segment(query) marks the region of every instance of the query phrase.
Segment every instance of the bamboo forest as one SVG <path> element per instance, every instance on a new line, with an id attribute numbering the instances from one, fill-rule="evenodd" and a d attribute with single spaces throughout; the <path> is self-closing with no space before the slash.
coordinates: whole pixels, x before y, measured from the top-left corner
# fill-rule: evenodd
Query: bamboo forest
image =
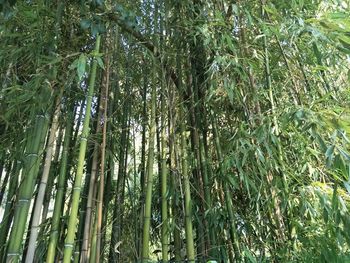
<path id="1" fill-rule="evenodd" d="M 350 0 L 344 0 L 13 0 L 0 0 L 0 263 L 70 263 L 134 263 L 196 263 L 286 263 L 291 262 L 350 263 Z"/>

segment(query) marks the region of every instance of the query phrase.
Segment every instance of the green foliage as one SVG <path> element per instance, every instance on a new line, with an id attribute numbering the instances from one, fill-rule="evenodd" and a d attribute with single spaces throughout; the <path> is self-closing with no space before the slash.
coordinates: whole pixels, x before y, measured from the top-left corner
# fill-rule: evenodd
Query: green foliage
<path id="1" fill-rule="evenodd" d="M 50 114 L 57 89 L 64 88 L 61 110 L 60 133 L 67 135 L 66 120 L 74 109 L 72 141 L 67 152 L 67 175 L 58 187 L 54 187 L 47 204 L 51 205 L 59 192 L 65 205 L 55 217 L 61 223 L 58 232 L 57 261 L 62 255 L 72 197 L 71 193 L 75 191 L 73 216 L 79 211 L 81 219 L 71 218 L 67 248 L 71 249 L 75 234 L 75 256 L 79 255 L 81 235 L 78 229 L 84 228 L 85 201 L 91 173 L 93 149 L 103 135 L 96 128 L 107 122 L 106 179 L 103 212 L 103 250 L 100 261 L 140 262 L 142 238 L 148 236 L 149 261 L 160 262 L 163 221 L 161 215 L 160 172 L 155 171 L 164 157 L 168 174 L 166 195 L 169 236 L 169 258 L 179 257 L 186 261 L 186 244 L 194 245 L 188 250 L 194 259 L 203 262 L 266 262 L 350 262 L 350 153 L 349 70 L 350 39 L 349 4 L 344 1 L 293 0 L 289 1 L 139 1 L 12 1 L 0 0 L 0 167 L 12 165 L 19 160 L 26 160 L 31 138 L 36 136 L 35 115 Z M 10 174 L 9 185 L 0 174 L 1 194 L 9 212 L 16 208 L 17 195 L 11 201 L 2 193 L 18 192 L 17 180 L 27 178 L 24 169 Z M 51 213 L 40 226 L 40 239 L 37 245 L 36 258 L 45 258 L 51 226 Z M 145 163 L 148 159 L 154 185 L 149 187 L 146 217 L 144 211 L 146 178 Z M 85 141 L 79 162 L 79 184 L 74 188 L 79 141 Z M 106 119 L 97 114 L 105 98 L 108 102 Z M 60 164 L 64 159 L 59 140 L 54 161 Z M 49 180 L 56 183 L 59 165 L 53 165 Z M 98 35 L 102 38 L 102 51 L 92 51 Z M 87 93 L 92 74 L 96 92 Z M 6 244 L 0 248 L 0 258 L 9 240 L 7 235 L 0 237 Z M 92 120 L 90 125 L 85 124 L 83 138 L 81 124 L 84 118 Z M 3 228 L 8 232 L 17 228 L 10 225 Z M 32 175 L 30 183 L 37 184 L 36 176 Z M 149 227 L 143 229 L 143 216 Z M 175 235 L 179 235 L 179 244 L 175 244 Z M 163 109 L 160 104 L 163 98 L 166 103 Z M 89 102 L 88 107 L 84 104 L 87 95 Z M 65 260 L 70 261 L 70 250 Z M 102 92 L 108 86 L 109 94 Z M 93 209 L 91 219 L 96 217 Z"/>

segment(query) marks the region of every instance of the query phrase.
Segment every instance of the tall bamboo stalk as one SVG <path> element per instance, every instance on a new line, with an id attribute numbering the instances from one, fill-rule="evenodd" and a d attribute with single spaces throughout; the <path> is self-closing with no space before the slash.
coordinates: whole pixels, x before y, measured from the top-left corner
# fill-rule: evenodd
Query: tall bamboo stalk
<path id="1" fill-rule="evenodd" d="M 153 168 L 154 160 L 155 144 L 156 122 L 156 87 L 154 83 L 152 84 L 151 101 L 150 128 L 149 137 L 148 157 L 147 164 L 147 174 L 145 204 L 144 212 L 142 246 L 142 263 L 147 263 L 150 261 L 149 248 L 150 230 L 151 208 L 152 195 L 153 181 Z"/>
<path id="2" fill-rule="evenodd" d="M 119 254 L 117 255 L 115 250 L 118 243 L 122 241 L 120 239 L 122 231 L 122 222 L 124 206 L 123 200 L 124 200 L 125 185 L 127 173 L 126 163 L 128 146 L 128 133 L 129 135 L 128 123 L 130 112 L 130 108 L 129 110 L 131 104 L 130 99 L 130 87 L 127 82 L 124 88 L 126 93 L 125 97 L 126 96 L 123 107 L 123 113 L 119 117 L 119 119 L 121 126 L 120 142 L 119 157 L 118 176 L 117 181 L 115 199 L 115 204 L 113 212 L 113 220 L 112 227 L 111 242 L 109 256 L 109 261 L 115 261 L 119 258 Z"/>
<path id="3" fill-rule="evenodd" d="M 63 88 L 61 88 L 60 93 L 56 99 L 56 103 L 52 121 L 51 125 L 50 134 L 47 145 L 43 171 L 41 179 L 39 186 L 38 192 L 34 207 L 33 214 L 33 218 L 31 224 L 30 234 L 25 262 L 25 263 L 29 263 L 33 262 L 34 258 L 36 243 L 37 237 L 38 239 L 39 227 L 40 219 L 42 207 L 44 201 L 46 185 L 47 185 L 49 175 L 52 161 L 53 149 L 56 138 L 56 134 L 58 127 L 58 119 L 60 114 L 60 110 L 61 100 L 63 93 Z"/>
<path id="4" fill-rule="evenodd" d="M 61 127 L 61 129 L 59 129 L 56 141 L 56 146 L 54 152 L 56 153 L 53 155 L 52 166 L 53 166 L 50 170 L 49 178 L 47 184 L 43 205 L 41 220 L 41 224 L 45 222 L 47 220 L 47 216 L 49 211 L 49 207 L 51 204 L 52 199 L 51 199 L 54 187 L 54 183 L 56 178 L 59 173 L 59 169 L 58 162 L 60 155 L 60 151 L 62 147 L 63 142 L 63 138 L 64 128 L 66 127 Z"/>
<path id="5" fill-rule="evenodd" d="M 13 225 L 9 240 L 9 246 L 8 246 L 6 262 L 18 262 L 21 251 L 22 240 L 25 230 L 31 200 L 33 193 L 36 178 L 39 168 L 40 163 L 43 143 L 44 139 L 46 136 L 48 125 L 48 117 L 44 115 L 38 115 L 36 119 L 35 125 L 32 135 L 35 137 L 29 146 L 26 152 L 26 167 L 23 173 L 23 177 L 24 177 L 19 190 L 19 194 L 14 215 Z"/>
<path id="6" fill-rule="evenodd" d="M 95 201 L 95 188 L 97 175 L 98 173 L 99 165 L 100 147 L 98 139 L 97 139 L 101 130 L 100 122 L 102 114 L 103 108 L 101 107 L 102 99 L 102 93 L 101 91 L 99 103 L 99 108 L 97 118 L 97 123 L 95 135 L 96 135 L 96 141 L 94 144 L 94 148 L 90 178 L 86 209 L 85 215 L 83 236 L 81 252 L 80 259 L 81 263 L 89 261 L 89 252 L 90 244 L 89 242 L 91 235 L 93 213 L 93 208 L 95 204 L 94 199 Z"/>
<path id="7" fill-rule="evenodd" d="M 61 217 L 63 208 L 64 196 L 66 180 L 67 170 L 68 157 L 69 153 L 69 146 L 71 142 L 72 132 L 72 128 L 73 124 L 72 121 L 73 117 L 71 112 L 68 112 L 68 116 L 66 122 L 66 127 L 64 136 L 64 140 L 62 152 L 62 156 L 60 162 L 60 168 L 59 175 L 57 181 L 57 185 L 56 189 L 57 189 L 55 200 L 53 213 L 52 217 L 50 235 L 47 254 L 46 259 L 46 263 L 53 263 L 55 258 L 59 233 Z"/>
<path id="8" fill-rule="evenodd" d="M 182 109 L 180 109 L 180 115 L 181 143 L 182 165 L 182 173 L 184 185 L 185 201 L 184 199 L 185 215 L 185 228 L 186 240 L 187 258 L 189 263 L 195 263 L 195 254 L 193 233 L 192 218 L 192 205 L 191 196 L 190 183 L 188 173 L 187 154 L 186 131 L 185 124 L 183 116 Z"/>
<path id="9" fill-rule="evenodd" d="M 166 124 L 165 120 L 166 108 L 164 84 L 162 86 L 161 113 L 161 153 L 160 151 L 161 157 L 161 203 L 162 225 L 161 231 L 162 241 L 162 259 L 163 263 L 168 262 L 169 239 L 168 216 L 168 206 L 167 193 L 168 189 L 167 186 L 168 182 L 167 181 L 168 171 L 166 161 Z"/>
<path id="10" fill-rule="evenodd" d="M 145 174 L 146 168 L 145 170 L 146 156 L 146 141 L 147 117 L 147 102 L 146 98 L 147 94 L 148 78 L 147 73 L 146 75 L 144 71 L 143 78 L 143 85 L 141 95 L 142 93 L 142 100 L 143 104 L 142 111 L 142 124 L 141 147 L 141 153 L 139 171 L 140 169 L 140 189 L 141 187 L 140 195 L 139 222 L 138 231 L 136 232 L 142 232 L 143 222 L 142 218 L 144 213 L 145 186 Z M 141 257 L 142 245 L 142 241 L 141 237 L 138 236 L 136 242 L 136 247 L 138 254 L 139 257 Z"/>
<path id="11" fill-rule="evenodd" d="M 229 225 L 230 229 L 229 229 L 231 241 L 232 242 L 235 256 L 235 260 L 238 261 L 240 260 L 240 251 L 237 233 L 235 218 L 231 193 L 228 185 L 227 182 L 223 181 L 222 184 L 223 184 L 225 199 L 226 208 L 228 213 L 229 221 Z M 212 120 L 213 130 L 214 140 L 218 158 L 219 164 L 219 171 L 221 176 L 223 177 L 225 173 L 224 173 L 222 165 L 223 157 L 218 131 L 216 120 L 212 112 Z"/>
<path id="12" fill-rule="evenodd" d="M 99 188 L 97 202 L 98 202 L 97 207 L 97 231 L 96 254 L 96 263 L 100 262 L 101 251 L 102 233 L 103 206 L 104 189 L 105 183 L 104 184 L 105 170 L 105 164 L 106 160 L 105 153 L 106 155 L 107 130 L 108 114 L 107 116 L 108 108 L 107 110 L 108 102 L 109 87 L 110 61 L 110 57 L 111 56 L 107 55 L 105 61 L 105 72 L 103 86 L 103 95 L 102 99 L 103 115 L 102 140 L 101 149 L 101 154 L 100 175 Z M 108 47 L 106 52 L 108 54 Z"/>
<path id="13" fill-rule="evenodd" d="M 72 196 L 71 212 L 69 218 L 67 234 L 65 242 L 64 250 L 64 254 L 63 263 L 70 263 L 74 245 L 74 240 L 79 203 L 82 181 L 86 149 L 87 144 L 87 140 L 89 133 L 89 128 L 91 109 L 94 90 L 96 76 L 97 66 L 97 61 L 98 60 L 94 59 L 92 66 L 90 77 L 88 92 L 86 100 L 86 109 L 80 142 L 79 155 L 78 160 L 77 171 L 74 184 Z M 100 45 L 100 37 L 99 34 L 96 38 L 94 53 L 97 55 L 99 51 Z"/>
<path id="14" fill-rule="evenodd" d="M 175 145 L 176 141 L 175 124 L 175 109 L 171 106 L 175 104 L 175 97 L 174 90 L 173 86 L 168 83 L 168 117 L 168 122 L 169 154 L 169 158 L 170 162 L 169 169 L 170 180 L 169 193 L 171 190 L 175 193 L 170 198 L 169 221 L 171 221 L 171 224 L 175 226 L 178 224 L 179 226 L 179 221 L 180 213 L 177 202 L 178 184 L 178 179 L 179 169 L 176 169 L 179 167 L 178 154 Z M 182 262 L 181 258 L 181 242 L 180 231 L 178 227 L 173 227 L 173 237 L 175 262 Z"/>
<path id="15" fill-rule="evenodd" d="M 4 212 L 2 220 L 0 224 L 0 261 L 5 261 L 5 259 L 6 239 L 8 235 L 8 229 L 10 229 L 10 225 L 12 221 L 13 213 L 13 209 L 15 202 L 15 196 L 18 183 L 18 180 L 20 175 L 20 171 L 22 167 L 22 162 L 19 160 L 17 160 L 12 170 L 10 183 L 9 184 Z"/>

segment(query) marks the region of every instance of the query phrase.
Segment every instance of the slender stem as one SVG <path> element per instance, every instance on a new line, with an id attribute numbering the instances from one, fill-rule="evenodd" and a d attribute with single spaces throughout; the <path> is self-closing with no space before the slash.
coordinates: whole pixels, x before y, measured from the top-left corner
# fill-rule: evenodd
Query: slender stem
<path id="1" fill-rule="evenodd" d="M 79 153 L 77 169 L 73 190 L 72 197 L 71 212 L 69 216 L 68 227 L 67 234 L 64 247 L 64 254 L 63 263 L 70 263 L 74 245 L 74 241 L 76 226 L 79 203 L 82 181 L 84 164 L 87 145 L 87 140 L 89 133 L 89 128 L 91 109 L 95 83 L 97 67 L 97 61 L 98 60 L 94 59 L 92 66 L 91 74 L 89 83 L 89 87 L 86 102 L 86 111 L 81 135 Z M 95 54 L 99 53 L 100 43 L 100 37 L 99 34 L 96 38 L 95 49 Z"/>
<path id="2" fill-rule="evenodd" d="M 180 123 L 181 133 L 181 141 L 182 163 L 182 173 L 184 184 L 184 188 L 185 198 L 184 202 L 185 210 L 185 224 L 186 244 L 188 263 L 195 263 L 195 254 L 193 234 L 192 217 L 192 203 L 191 196 L 190 183 L 188 174 L 187 153 L 186 132 L 185 123 L 183 120 L 183 114 L 181 109 L 180 112 L 180 117 L 181 125 Z"/>
<path id="3" fill-rule="evenodd" d="M 60 220 L 62 213 L 62 209 L 64 198 L 64 192 L 66 182 L 67 168 L 68 159 L 69 151 L 69 146 L 71 142 L 72 132 L 72 125 L 73 127 L 72 118 L 73 118 L 72 113 L 68 113 L 68 117 L 66 121 L 66 128 L 64 136 L 64 140 L 62 152 L 59 175 L 57 181 L 57 189 L 54 207 L 51 224 L 50 239 L 49 238 L 48 250 L 46 259 L 46 263 L 53 263 L 55 258 L 57 244 L 58 240 L 60 225 Z"/>
<path id="4" fill-rule="evenodd" d="M 103 108 L 103 117 L 102 138 L 101 153 L 100 176 L 98 196 L 97 203 L 98 201 L 97 208 L 97 230 L 96 253 L 96 263 L 100 263 L 101 245 L 102 223 L 103 213 L 102 215 L 103 209 L 104 183 L 105 169 L 105 165 L 106 141 L 107 126 L 108 118 L 107 114 L 108 110 L 107 108 L 108 104 L 108 100 L 109 78 L 109 71 L 110 67 L 109 62 L 110 58 L 108 55 L 105 60 L 105 77 L 103 85 L 103 95 L 101 104 Z M 106 53 L 108 53 L 108 49 L 107 51 Z"/>
<path id="5" fill-rule="evenodd" d="M 33 262 L 34 258 L 36 241 L 38 237 L 39 231 L 39 226 L 42 207 L 44 201 L 45 193 L 50 171 L 52 161 L 53 149 L 56 138 L 56 134 L 58 127 L 58 120 L 60 113 L 60 108 L 61 100 L 63 93 L 63 88 L 61 88 L 60 94 L 57 96 L 55 109 L 51 126 L 50 133 L 47 146 L 45 159 L 44 163 L 44 167 L 35 204 L 33 212 L 33 216 L 31 226 L 27 252 L 26 256 L 25 263 L 29 263 Z"/>
<path id="6" fill-rule="evenodd" d="M 16 207 L 14 214 L 13 227 L 10 236 L 6 262 L 18 262 L 22 243 L 22 239 L 24 234 L 29 211 L 30 203 L 33 193 L 35 181 L 39 168 L 41 158 L 40 157 L 42 150 L 44 139 L 46 135 L 48 127 L 48 117 L 43 115 L 38 115 L 35 125 L 34 133 L 35 137 L 31 146 L 26 153 L 26 167 L 23 173 L 24 178 L 20 185 L 19 194 Z"/>
<path id="7" fill-rule="evenodd" d="M 152 85 L 151 100 L 151 110 L 150 121 L 149 144 L 148 152 L 147 171 L 147 182 L 145 202 L 144 215 L 143 235 L 142 246 L 142 263 L 147 263 L 150 261 L 149 248 L 150 230 L 151 208 L 152 195 L 153 183 L 153 172 L 154 154 L 156 126 L 156 88 L 155 84 Z"/>

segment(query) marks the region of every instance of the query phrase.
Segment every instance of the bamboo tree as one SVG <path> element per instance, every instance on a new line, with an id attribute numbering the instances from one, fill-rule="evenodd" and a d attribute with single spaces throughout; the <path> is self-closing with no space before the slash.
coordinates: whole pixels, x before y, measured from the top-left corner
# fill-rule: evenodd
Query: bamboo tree
<path id="1" fill-rule="evenodd" d="M 166 151 L 165 153 L 166 145 L 165 141 L 166 135 L 166 125 L 165 120 L 166 106 L 164 90 L 164 85 L 162 85 L 161 113 L 161 152 L 160 150 L 161 158 L 161 194 L 162 226 L 161 230 L 162 238 L 162 262 L 168 262 L 168 250 L 169 240 L 168 215 L 167 184 L 168 184 L 167 177 L 168 173 L 166 161 Z"/>
<path id="2" fill-rule="evenodd" d="M 102 140 L 100 152 L 101 156 L 100 169 L 100 180 L 98 184 L 98 190 L 96 186 L 95 192 L 97 192 L 97 196 L 95 218 L 94 222 L 91 223 L 92 227 L 91 239 L 89 240 L 91 243 L 90 258 L 89 262 L 99 262 L 100 258 L 101 235 L 102 221 L 102 212 L 103 200 L 104 182 L 105 160 L 106 138 L 107 116 L 107 102 L 109 79 L 109 54 L 105 58 L 106 65 L 102 83 L 100 100 L 98 121 L 98 125 L 102 127 Z"/>
<path id="3" fill-rule="evenodd" d="M 88 92 L 86 100 L 86 111 L 85 115 L 84 120 L 79 151 L 79 156 L 76 175 L 73 189 L 72 198 L 71 212 L 69 218 L 67 234 L 65 242 L 64 255 L 63 262 L 66 263 L 70 262 L 74 246 L 74 240 L 78 210 L 81 188 L 83 173 L 83 169 L 88 136 L 89 134 L 89 126 L 92 102 L 94 90 L 96 76 L 97 66 L 97 61 L 95 58 L 92 63 L 92 67 L 90 77 Z M 96 39 L 94 55 L 97 56 L 100 46 L 100 36 L 98 35 Z"/>
<path id="4" fill-rule="evenodd" d="M 126 81 L 124 88 L 125 90 L 125 97 L 122 114 L 119 119 L 120 120 L 121 128 L 120 140 L 119 159 L 118 176 L 116 188 L 115 200 L 115 204 L 113 212 L 113 219 L 111 241 L 109 256 L 109 261 L 116 261 L 119 256 L 120 255 L 116 255 L 116 251 L 115 251 L 117 244 L 121 245 L 122 225 L 124 200 L 125 186 L 127 173 L 126 160 L 127 162 L 128 140 L 129 132 L 128 123 L 129 119 L 131 102 L 130 99 L 130 88 L 129 81 Z"/>
<path id="5" fill-rule="evenodd" d="M 261 116 L 261 106 L 259 101 L 257 97 L 257 94 L 256 79 L 252 69 L 251 65 L 247 64 L 247 71 L 249 86 L 251 94 L 247 92 L 251 97 L 251 102 L 250 100 L 251 105 L 250 109 L 247 109 L 248 118 L 251 123 L 252 116 L 253 118 L 252 113 L 259 115 L 257 116 Z M 241 7 L 241 2 L 242 1 L 238 0 L 237 3 L 240 8 L 239 11 L 238 21 L 240 30 L 239 32 L 240 44 L 241 52 L 243 56 L 247 58 L 249 56 L 249 52 L 247 39 L 246 32 L 246 26 L 244 22 L 244 11 L 242 5 Z"/>
<path id="6" fill-rule="evenodd" d="M 84 226 L 81 253 L 80 257 L 82 262 L 89 261 L 89 253 L 90 245 L 89 241 L 91 237 L 91 226 L 93 226 L 93 209 L 95 204 L 94 199 L 95 201 L 95 188 L 98 171 L 100 151 L 100 144 L 97 138 L 94 144 L 94 148 L 90 178 L 86 209 L 85 215 Z M 99 108 L 97 116 L 96 136 L 98 139 L 101 129 L 100 120 L 101 120 L 103 108 L 101 104 L 102 102 L 102 97 L 103 95 L 101 91 L 99 102 Z"/>
<path id="7" fill-rule="evenodd" d="M 235 256 L 235 261 L 239 261 L 240 259 L 240 250 L 238 240 L 237 231 L 234 212 L 233 207 L 232 198 L 230 192 L 229 185 L 225 182 L 223 182 L 223 184 L 225 199 L 226 208 L 228 213 L 229 221 L 229 229 L 231 241 L 232 242 Z M 214 138 L 219 164 L 220 175 L 224 177 L 224 173 L 222 165 L 223 156 L 221 148 L 220 142 L 217 125 L 216 122 L 215 117 L 212 115 L 213 132 Z"/>
<path id="8" fill-rule="evenodd" d="M 273 115 L 273 121 L 276 135 L 279 136 L 279 128 L 277 120 L 276 111 L 276 107 L 273 96 L 271 74 L 270 70 L 269 55 L 267 45 L 267 38 L 265 34 L 263 37 L 263 42 L 265 67 L 266 83 L 266 87 L 269 92 L 269 97 L 271 105 L 271 111 Z M 277 226 L 278 230 L 280 234 L 279 234 L 282 239 L 284 238 L 284 228 L 285 228 L 281 210 L 279 205 L 280 201 L 276 193 L 275 187 L 272 184 L 273 178 L 271 174 L 267 176 L 268 183 L 270 184 L 270 189 L 275 210 L 275 214 Z M 292 77 L 293 90 L 294 92 L 293 94 L 294 104 L 297 105 L 301 103 L 300 97 L 296 90 L 294 82 Z M 281 146 L 282 145 L 278 144 L 278 158 L 283 168 L 282 151 Z M 264 6 L 265 2 L 262 0 L 261 12 L 262 17 L 268 17 L 264 10 Z M 277 39 L 280 49 L 284 58 L 285 63 L 288 69 L 289 69 L 288 63 L 285 57 L 283 50 L 280 45 L 278 39 Z M 286 181 L 283 174 L 282 177 L 283 186 L 286 187 Z M 289 192 L 285 188 L 285 193 Z"/>
<path id="9" fill-rule="evenodd" d="M 185 68 L 188 73 L 186 74 L 188 79 L 187 91 L 189 98 L 187 105 L 190 116 L 191 138 L 191 144 L 194 155 L 194 176 L 199 194 L 199 200 L 198 205 L 201 214 L 198 215 L 199 220 L 196 229 L 197 235 L 198 253 L 204 260 L 208 255 L 208 249 L 210 252 L 210 247 L 215 243 L 208 234 L 204 229 L 209 229 L 208 222 L 209 217 L 205 217 L 205 211 L 209 211 L 211 200 L 210 193 L 210 189 L 205 157 L 203 153 L 203 138 L 200 137 L 203 133 L 203 121 L 200 114 L 205 112 L 205 108 L 203 105 L 203 101 L 205 94 L 207 64 L 208 62 L 206 56 L 202 56 L 206 51 L 204 47 L 204 40 L 202 36 L 199 39 L 193 40 L 189 47 L 190 55 L 189 68 Z M 196 24 L 200 25 L 201 21 L 200 19 L 202 15 L 203 3 L 199 1 L 194 1 L 193 5 L 192 16 Z M 187 75 L 191 73 L 191 77 Z"/>
<path id="10" fill-rule="evenodd" d="M 142 101 L 143 105 L 142 110 L 142 125 L 141 146 L 140 169 L 140 186 L 141 190 L 140 197 L 139 219 L 140 217 L 138 231 L 136 232 L 142 232 L 143 222 L 142 218 L 143 218 L 144 211 L 145 189 L 145 182 L 146 182 L 145 178 L 146 151 L 146 141 L 147 117 L 147 102 L 146 98 L 147 94 L 148 78 L 147 79 L 146 69 L 144 69 L 143 79 L 142 96 Z M 139 236 L 137 240 L 136 239 L 137 245 L 137 250 L 139 254 L 139 256 L 141 256 L 142 246 L 142 240 Z"/>
<path id="11" fill-rule="evenodd" d="M 94 148 L 93 145 L 95 144 L 92 142 L 89 144 L 91 145 L 91 149 L 87 145 L 88 151 L 88 157 L 86 167 L 86 173 L 84 185 L 81 195 L 82 200 L 80 202 L 78 211 L 80 211 L 79 218 L 79 223 L 77 232 L 76 237 L 77 243 L 76 241 L 74 252 L 74 263 L 78 263 L 80 259 L 80 255 L 85 224 L 84 225 L 85 220 L 85 216 L 87 208 L 87 199 L 89 188 L 90 178 L 92 171 L 92 164 Z M 93 119 L 95 123 L 91 125 L 96 131 L 96 122 L 97 124 L 96 118 L 93 118 Z M 67 210 L 66 216 L 68 216 L 68 212 Z M 75 127 L 79 129 L 79 126 Z M 69 198 L 72 199 L 72 196 Z M 71 199 L 70 202 L 68 203 L 71 203 Z"/>
<path id="12" fill-rule="evenodd" d="M 68 115 L 66 121 L 66 127 L 64 137 L 64 141 L 62 151 L 62 156 L 60 162 L 60 168 L 59 175 L 57 181 L 57 185 L 56 189 L 57 189 L 54 207 L 51 223 L 50 237 L 48 246 L 48 250 L 46 258 L 46 263 L 53 263 L 54 261 L 57 247 L 57 243 L 59 234 L 60 224 L 63 207 L 65 187 L 66 181 L 68 157 L 69 153 L 69 146 L 71 141 L 72 133 L 72 113 L 68 112 Z"/>
<path id="13" fill-rule="evenodd" d="M 180 212 L 178 206 L 177 200 L 178 194 L 178 186 L 177 179 L 179 172 L 179 165 L 178 154 L 175 146 L 176 138 L 174 126 L 175 119 L 174 112 L 174 109 L 170 106 L 175 104 L 173 88 L 169 85 L 169 99 L 168 104 L 169 119 L 168 123 L 169 153 L 170 164 L 169 166 L 170 180 L 169 193 L 171 192 L 175 193 L 171 196 L 170 203 L 171 208 L 169 212 L 170 216 L 169 220 L 173 226 L 173 236 L 174 250 L 175 262 L 182 262 L 181 251 L 181 240 L 180 231 L 178 227 L 179 223 Z"/>
<path id="14" fill-rule="evenodd" d="M 26 166 L 23 172 L 24 177 L 19 190 L 19 194 L 16 208 L 14 214 L 13 226 L 11 232 L 9 239 L 9 245 L 8 245 L 6 262 L 18 262 L 20 255 L 22 240 L 26 225 L 28 212 L 29 212 L 30 203 L 33 193 L 35 178 L 38 172 L 40 163 L 40 157 L 42 150 L 43 139 L 46 135 L 48 124 L 48 117 L 44 115 L 37 115 L 33 135 L 31 135 L 36 137 L 32 141 L 28 143 L 28 147 L 26 151 Z"/>
<path id="15" fill-rule="evenodd" d="M 43 1 L 0 1 L 0 68 L 4 69 L 0 77 L 0 221 L 0 262 L 36 261 L 59 262 L 169 262 L 256 262 L 324 262 L 348 262 L 350 218 L 347 209 L 350 202 L 346 195 L 347 188 L 349 144 L 346 138 L 348 131 L 348 26 L 349 9 L 340 1 L 252 1 L 178 1 L 145 1 Z M 48 134 L 49 121 L 55 118 L 56 86 L 72 88 L 61 101 L 60 131 L 54 132 L 55 120 Z M 101 40 L 95 34 L 107 28 L 103 63 L 97 47 Z M 101 79 L 101 88 L 94 91 L 96 78 Z M 73 71 L 77 71 L 80 82 L 70 87 L 76 77 Z M 52 149 L 53 136 L 57 135 L 56 148 Z M 106 70 L 97 75 L 97 64 Z M 55 205 L 51 220 L 49 215 L 54 201 Z M 111 92 L 106 92 L 110 78 Z"/>
<path id="16" fill-rule="evenodd" d="M 61 100 L 63 92 L 63 87 L 56 99 L 56 103 L 50 130 L 50 136 L 49 136 L 46 150 L 46 154 L 44 163 L 44 167 L 35 203 L 33 213 L 33 218 L 31 224 L 30 234 L 25 262 L 28 263 L 33 262 L 34 258 L 36 242 L 38 235 L 39 231 L 38 231 L 40 221 L 41 211 L 44 199 L 46 186 L 48 181 L 49 174 L 52 161 L 53 149 L 56 138 L 56 134 L 58 127 L 58 120 L 60 112 L 60 108 Z"/>
<path id="17" fill-rule="evenodd" d="M 60 126 L 62 127 L 59 129 L 56 141 L 56 146 L 54 152 L 56 153 L 53 155 L 52 166 L 53 166 L 50 170 L 49 178 L 48 180 L 46 189 L 45 194 L 43 206 L 41 219 L 41 223 L 45 223 L 47 220 L 47 216 L 49 211 L 49 207 L 51 203 L 52 199 L 52 194 L 54 187 L 54 182 L 56 178 L 56 174 L 59 174 L 58 159 L 59 161 L 60 154 L 60 150 L 62 146 L 63 142 L 63 137 L 64 127 Z M 59 123 L 62 124 L 62 123 L 59 119 Z"/>
<path id="18" fill-rule="evenodd" d="M 102 137 L 101 154 L 100 175 L 98 195 L 97 214 L 97 218 L 96 223 L 97 227 L 96 256 L 96 263 L 100 262 L 101 251 L 102 235 L 102 230 L 103 208 L 104 187 L 105 185 L 104 181 L 105 173 L 105 168 L 106 156 L 105 158 L 106 148 L 107 137 L 108 107 L 109 81 L 110 75 L 110 57 L 111 56 L 107 55 L 105 61 L 105 70 L 103 86 L 103 96 L 102 100 L 103 108 L 103 118 Z M 110 44 L 108 44 L 106 53 L 108 53 Z"/>
<path id="19" fill-rule="evenodd" d="M 160 142 L 158 145 L 161 149 L 159 150 L 160 160 L 160 173 L 161 199 L 161 211 L 162 225 L 161 229 L 162 257 L 162 262 L 166 263 L 169 259 L 169 234 L 168 209 L 168 197 L 167 199 L 168 191 L 168 173 L 169 173 L 166 161 L 166 151 L 167 147 L 166 142 L 166 116 L 167 106 L 166 100 L 168 99 L 166 96 L 166 89 L 169 85 L 166 82 L 166 76 L 161 69 L 160 75 L 161 97 L 160 127 Z M 165 1 L 160 1 L 160 10 L 161 10 L 159 18 L 159 29 L 161 33 L 159 43 L 161 51 L 163 52 L 165 48 L 165 43 L 163 34 L 164 30 L 164 20 L 166 19 L 163 14 L 167 12 Z"/>
<path id="20" fill-rule="evenodd" d="M 182 109 L 180 109 L 180 117 L 181 125 L 180 123 L 181 133 L 181 143 L 182 165 L 182 173 L 184 185 L 185 201 L 184 199 L 185 213 L 185 222 L 186 244 L 188 262 L 193 263 L 195 262 L 195 252 L 193 239 L 192 212 L 192 205 L 191 196 L 190 183 L 188 174 L 187 157 L 186 129 L 184 124 L 183 117 Z"/>
<path id="21" fill-rule="evenodd" d="M 112 179 L 114 176 L 115 163 L 113 154 L 111 153 L 114 148 L 115 143 L 115 139 L 112 132 L 113 130 L 113 124 L 115 119 L 113 116 L 115 105 L 117 100 L 112 94 L 117 91 L 118 87 L 118 81 L 113 79 L 115 68 L 111 67 L 111 90 L 109 99 L 107 99 L 109 103 L 108 108 L 108 115 L 107 113 L 108 119 L 107 123 L 108 143 L 108 147 L 107 164 L 108 169 L 107 170 L 107 175 L 105 184 L 105 188 L 103 200 L 103 206 L 107 212 L 103 214 L 103 220 L 102 218 L 103 225 L 102 232 L 102 236 L 101 247 L 105 248 L 106 246 L 108 223 L 108 217 L 109 205 L 112 198 Z M 105 251 L 106 249 L 100 249 Z"/>
<path id="22" fill-rule="evenodd" d="M 89 261 L 87 262 L 95 263 L 96 261 L 97 256 L 96 252 L 97 240 L 97 234 L 96 236 L 97 230 L 97 221 L 98 213 L 95 213 L 95 219 L 93 223 L 92 222 L 91 233 L 91 239 L 89 240 L 89 244 L 91 248 L 90 251 L 89 257 Z"/>
<path id="23" fill-rule="evenodd" d="M 146 186 L 147 184 L 146 191 L 145 202 L 143 226 L 142 247 L 142 263 L 147 263 L 150 261 L 149 248 L 150 231 L 151 209 L 152 194 L 153 182 L 153 169 L 155 146 L 156 121 L 156 87 L 154 83 L 152 83 L 151 100 L 150 128 L 149 135 L 148 159 L 147 162 L 147 175 Z"/>
<path id="24" fill-rule="evenodd" d="M 15 195 L 17 187 L 20 174 L 20 171 L 22 166 L 22 162 L 19 160 L 17 160 L 12 170 L 11 179 L 9 185 L 6 199 L 6 203 L 2 220 L 0 226 L 0 260 L 5 262 L 6 259 L 4 258 L 5 254 L 6 244 L 6 239 L 8 235 L 8 229 L 10 229 L 10 225 L 12 221 L 14 207 L 15 201 Z"/>

